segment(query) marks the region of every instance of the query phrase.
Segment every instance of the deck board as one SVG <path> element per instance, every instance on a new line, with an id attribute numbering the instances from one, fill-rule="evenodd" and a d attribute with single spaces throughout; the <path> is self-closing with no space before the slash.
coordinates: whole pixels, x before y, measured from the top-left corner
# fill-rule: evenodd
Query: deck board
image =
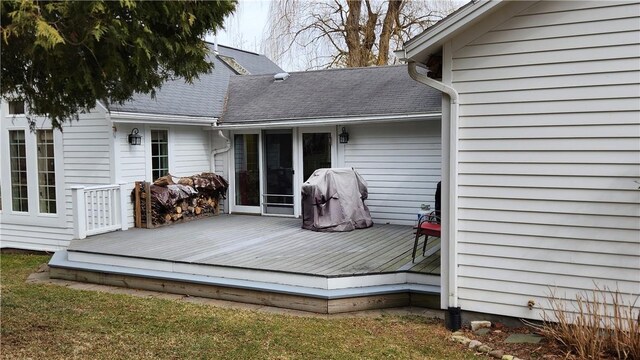
<path id="1" fill-rule="evenodd" d="M 235 267 L 332 276 L 360 275 L 404 271 L 436 275 L 440 273 L 440 251 L 426 258 L 418 255 L 416 264 L 411 264 L 411 254 L 414 238 L 413 230 L 410 226 L 390 225 L 375 225 L 371 228 L 339 233 L 314 232 L 302 229 L 300 219 L 276 217 L 237 215 L 221 215 L 192 222 L 151 229 L 133 229 L 92 236 L 86 239 L 72 241 L 68 251 L 85 252 L 198 264 Z"/>

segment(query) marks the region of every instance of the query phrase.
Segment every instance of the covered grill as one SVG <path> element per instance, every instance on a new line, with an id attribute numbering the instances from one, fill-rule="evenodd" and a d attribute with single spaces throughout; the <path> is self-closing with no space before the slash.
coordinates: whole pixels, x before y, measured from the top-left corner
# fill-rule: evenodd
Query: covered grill
<path id="1" fill-rule="evenodd" d="M 368 209 L 364 202 L 368 196 L 367 183 L 356 171 L 350 168 L 317 169 L 302 186 L 302 211 L 303 223 L 302 228 L 317 231 L 337 232 L 350 231 L 355 229 L 371 227 L 373 223 Z"/>

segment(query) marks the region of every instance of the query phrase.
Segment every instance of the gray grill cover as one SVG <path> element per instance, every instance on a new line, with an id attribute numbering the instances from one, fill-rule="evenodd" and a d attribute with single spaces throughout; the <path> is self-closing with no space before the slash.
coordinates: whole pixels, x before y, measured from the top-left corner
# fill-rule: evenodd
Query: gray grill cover
<path id="1" fill-rule="evenodd" d="M 373 223 L 368 209 L 364 202 L 368 196 L 367 183 L 356 171 L 350 168 L 317 169 L 302 186 L 302 207 L 303 223 L 302 228 L 316 231 L 337 232 L 349 231 L 359 228 L 371 227 Z"/>

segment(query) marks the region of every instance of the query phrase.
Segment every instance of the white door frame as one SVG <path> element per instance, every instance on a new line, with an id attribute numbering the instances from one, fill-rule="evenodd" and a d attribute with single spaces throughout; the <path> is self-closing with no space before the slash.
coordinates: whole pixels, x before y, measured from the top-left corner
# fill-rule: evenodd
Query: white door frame
<path id="1" fill-rule="evenodd" d="M 329 133 L 331 142 L 331 167 L 337 166 L 337 145 L 336 126 L 320 126 L 318 127 L 300 127 L 295 138 L 294 145 L 294 155 L 296 155 L 294 164 L 295 168 L 294 179 L 294 213 L 296 217 L 300 217 L 302 212 L 301 205 L 301 188 L 306 179 L 303 179 L 304 172 L 303 163 L 304 152 L 303 151 L 303 134 L 308 133 Z"/>
<path id="2" fill-rule="evenodd" d="M 262 172 L 263 164 L 262 137 L 260 129 L 248 130 L 230 131 L 230 136 L 231 146 L 229 180 L 230 193 L 231 195 L 229 201 L 229 213 L 240 213 L 261 214 L 263 193 L 263 179 Z M 236 205 L 236 181 L 235 176 L 236 172 L 235 163 L 235 135 L 242 135 L 245 134 L 258 134 L 258 149 L 259 161 L 258 165 L 259 173 L 259 204 L 255 206 Z"/>
<path id="3" fill-rule="evenodd" d="M 261 183 L 260 194 L 260 205 L 261 215 L 265 216 L 282 217 L 296 217 L 296 205 L 299 196 L 295 194 L 298 187 L 296 181 L 298 169 L 297 168 L 297 157 L 299 156 L 297 152 L 298 147 L 297 142 L 298 136 L 298 132 L 297 128 L 284 127 L 282 128 L 273 128 L 263 129 L 260 131 L 261 135 L 260 148 L 260 179 Z M 266 178 L 267 174 L 266 169 L 266 161 L 263 161 L 266 152 L 263 146 L 262 135 L 264 132 L 270 130 L 278 131 L 276 130 L 291 131 L 292 143 L 292 157 L 293 177 L 294 213 L 293 215 L 287 214 L 267 213 L 265 204 L 266 200 L 264 194 L 267 194 L 266 189 Z"/>

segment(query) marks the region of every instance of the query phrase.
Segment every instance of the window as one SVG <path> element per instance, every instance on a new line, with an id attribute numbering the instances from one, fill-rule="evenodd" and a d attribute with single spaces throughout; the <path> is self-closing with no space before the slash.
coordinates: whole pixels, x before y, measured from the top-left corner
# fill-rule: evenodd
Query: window
<path id="1" fill-rule="evenodd" d="M 152 172 L 152 179 L 155 180 L 168 174 L 169 170 L 168 141 L 168 130 L 151 130 Z"/>
<path id="2" fill-rule="evenodd" d="M 26 145 L 25 142 L 25 131 L 21 130 L 11 130 L 9 133 L 10 157 L 11 178 L 12 200 L 12 207 L 13 211 L 26 212 L 28 211 L 28 196 L 27 173 Z"/>
<path id="3" fill-rule="evenodd" d="M 37 136 L 38 170 L 39 202 L 39 209 L 40 213 L 56 214 L 56 198 L 55 175 L 55 166 L 54 151 L 53 130 L 37 130 Z"/>
<path id="4" fill-rule="evenodd" d="M 25 110 L 24 102 L 22 101 L 9 101 L 8 106 L 9 104 L 9 114 L 24 114 L 25 112 L 24 108 Z"/>

